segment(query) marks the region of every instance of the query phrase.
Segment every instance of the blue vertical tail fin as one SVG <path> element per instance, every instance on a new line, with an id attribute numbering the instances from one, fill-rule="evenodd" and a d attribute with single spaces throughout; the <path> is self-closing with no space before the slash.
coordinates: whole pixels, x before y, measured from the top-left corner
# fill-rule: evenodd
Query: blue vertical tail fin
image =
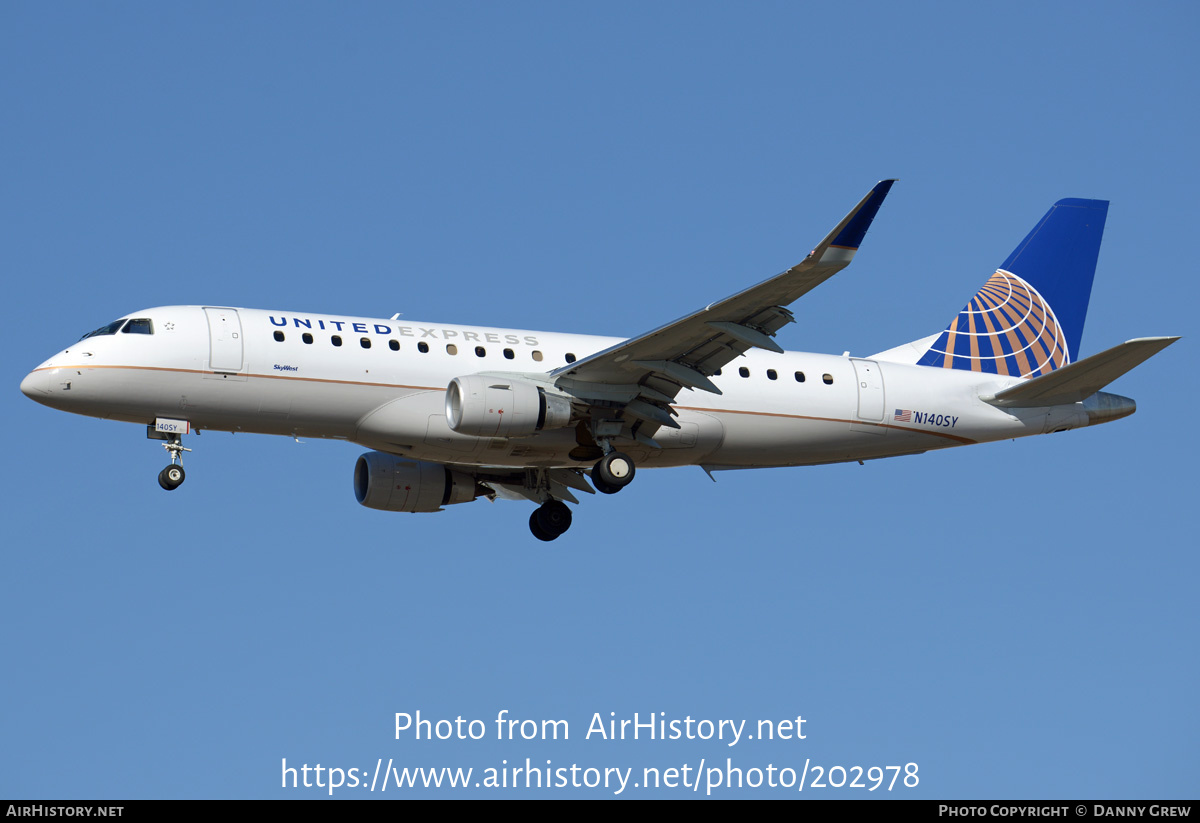
<path id="1" fill-rule="evenodd" d="M 917 362 L 922 365 L 1025 377 L 1040 376 L 1078 359 L 1078 353 L 1108 207 L 1108 201 L 1064 198 L 1052 207 Z"/>

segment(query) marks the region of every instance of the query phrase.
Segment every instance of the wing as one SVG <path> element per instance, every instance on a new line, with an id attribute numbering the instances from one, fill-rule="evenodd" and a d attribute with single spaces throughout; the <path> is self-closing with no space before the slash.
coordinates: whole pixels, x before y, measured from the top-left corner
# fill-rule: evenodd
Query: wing
<path id="1" fill-rule="evenodd" d="M 631 434 L 646 437 L 661 424 L 677 428 L 670 405 L 683 387 L 721 393 L 709 377 L 754 346 L 776 352 L 784 351 L 773 339 L 777 331 L 795 319 L 785 307 L 848 265 L 895 180 L 884 180 L 875 186 L 803 261 L 780 274 L 671 323 L 551 372 L 550 376 L 558 386 L 580 400 L 591 401 L 627 419 L 632 416 L 648 426 L 633 425 Z"/>

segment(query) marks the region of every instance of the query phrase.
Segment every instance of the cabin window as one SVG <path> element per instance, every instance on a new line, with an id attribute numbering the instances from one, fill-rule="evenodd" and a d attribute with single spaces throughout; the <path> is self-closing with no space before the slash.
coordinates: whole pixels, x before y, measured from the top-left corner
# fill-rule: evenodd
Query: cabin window
<path id="1" fill-rule="evenodd" d="M 795 371 L 795 378 L 796 382 L 801 383 L 805 382 L 805 376 L 804 372 L 800 371 Z"/>
<path id="2" fill-rule="evenodd" d="M 427 343 L 423 342 L 418 342 L 418 348 L 419 352 L 424 353 L 429 353 L 429 347 Z"/>
<path id="3" fill-rule="evenodd" d="M 393 351 L 400 351 L 400 342 L 392 338 L 389 342 L 389 348 Z"/>
<path id="4" fill-rule="evenodd" d="M 543 359 L 543 353 L 537 350 L 532 351 L 532 358 L 534 361 L 541 362 Z"/>
<path id="5" fill-rule="evenodd" d="M 446 352 L 451 355 L 456 355 L 458 351 L 456 344 L 446 344 Z"/>
<path id="6" fill-rule="evenodd" d="M 740 376 L 747 379 L 750 375 L 750 370 L 746 367 L 740 367 L 739 372 Z"/>
<path id="7" fill-rule="evenodd" d="M 833 382 L 833 377 L 830 373 L 825 373 L 822 377 L 823 382 L 827 385 L 832 385 L 834 381 Z"/>
<path id="8" fill-rule="evenodd" d="M 371 348 L 372 344 L 370 338 L 364 337 L 360 339 L 360 344 L 362 348 L 367 349 Z"/>
<path id="9" fill-rule="evenodd" d="M 769 380 L 777 380 L 777 372 L 773 369 L 768 369 L 766 373 Z"/>
<path id="10" fill-rule="evenodd" d="M 312 334 L 306 332 L 302 334 L 302 341 L 306 344 L 312 344 L 314 341 Z"/>
<path id="11" fill-rule="evenodd" d="M 511 360 L 515 358 L 515 354 L 513 350 L 509 348 L 505 348 L 503 351 L 504 358 Z"/>
<path id="12" fill-rule="evenodd" d="M 342 338 L 336 334 L 331 337 L 331 342 L 333 346 L 338 347 L 342 346 Z"/>
<path id="13" fill-rule="evenodd" d="M 282 331 L 276 330 L 273 334 L 274 340 L 278 342 L 282 342 L 285 340 L 285 336 Z"/>
<path id="14" fill-rule="evenodd" d="M 123 333 L 149 334 L 153 334 L 151 320 L 147 318 L 140 318 L 136 319 L 131 319 L 123 329 Z"/>
<path id="15" fill-rule="evenodd" d="M 475 346 L 475 352 L 476 356 L 482 358 L 486 356 L 486 351 L 484 347 L 480 346 Z"/>
<path id="16" fill-rule="evenodd" d="M 567 353 L 565 356 L 566 363 L 574 363 L 577 359 L 575 354 L 571 353 Z"/>

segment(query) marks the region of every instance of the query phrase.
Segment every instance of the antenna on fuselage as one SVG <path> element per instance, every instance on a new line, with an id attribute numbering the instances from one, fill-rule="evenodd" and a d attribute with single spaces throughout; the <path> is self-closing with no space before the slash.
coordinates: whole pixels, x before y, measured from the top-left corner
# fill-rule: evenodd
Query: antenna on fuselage
<path id="1" fill-rule="evenodd" d="M 390 319 L 394 321 L 395 320 L 396 320 L 403 314 L 398 312 L 393 315 L 392 315 Z"/>

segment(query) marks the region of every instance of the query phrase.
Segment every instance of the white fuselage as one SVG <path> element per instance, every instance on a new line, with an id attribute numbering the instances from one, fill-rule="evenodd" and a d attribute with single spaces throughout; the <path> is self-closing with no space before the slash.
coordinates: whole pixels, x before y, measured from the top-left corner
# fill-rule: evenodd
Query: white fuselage
<path id="1" fill-rule="evenodd" d="M 444 411 L 446 385 L 455 377 L 482 372 L 545 373 L 620 342 L 617 338 L 262 310 L 169 306 L 128 315 L 151 320 L 153 334 L 114 333 L 86 338 L 46 361 L 27 377 L 21 389 L 45 405 L 90 416 L 147 424 L 160 417 L 188 420 L 193 428 L 341 439 L 420 460 L 479 466 L 587 467 L 567 454 L 579 444 L 574 426 L 517 438 L 479 438 L 451 432 Z M 1089 425 L 1083 404 L 1042 408 L 1000 409 L 979 400 L 1021 380 L 1017 378 L 832 355 L 752 350 L 713 378 L 723 395 L 684 389 L 675 400 L 680 429 L 659 428 L 653 442 L 622 445 L 641 467 L 699 464 L 717 468 L 806 465 L 892 456 Z"/>

